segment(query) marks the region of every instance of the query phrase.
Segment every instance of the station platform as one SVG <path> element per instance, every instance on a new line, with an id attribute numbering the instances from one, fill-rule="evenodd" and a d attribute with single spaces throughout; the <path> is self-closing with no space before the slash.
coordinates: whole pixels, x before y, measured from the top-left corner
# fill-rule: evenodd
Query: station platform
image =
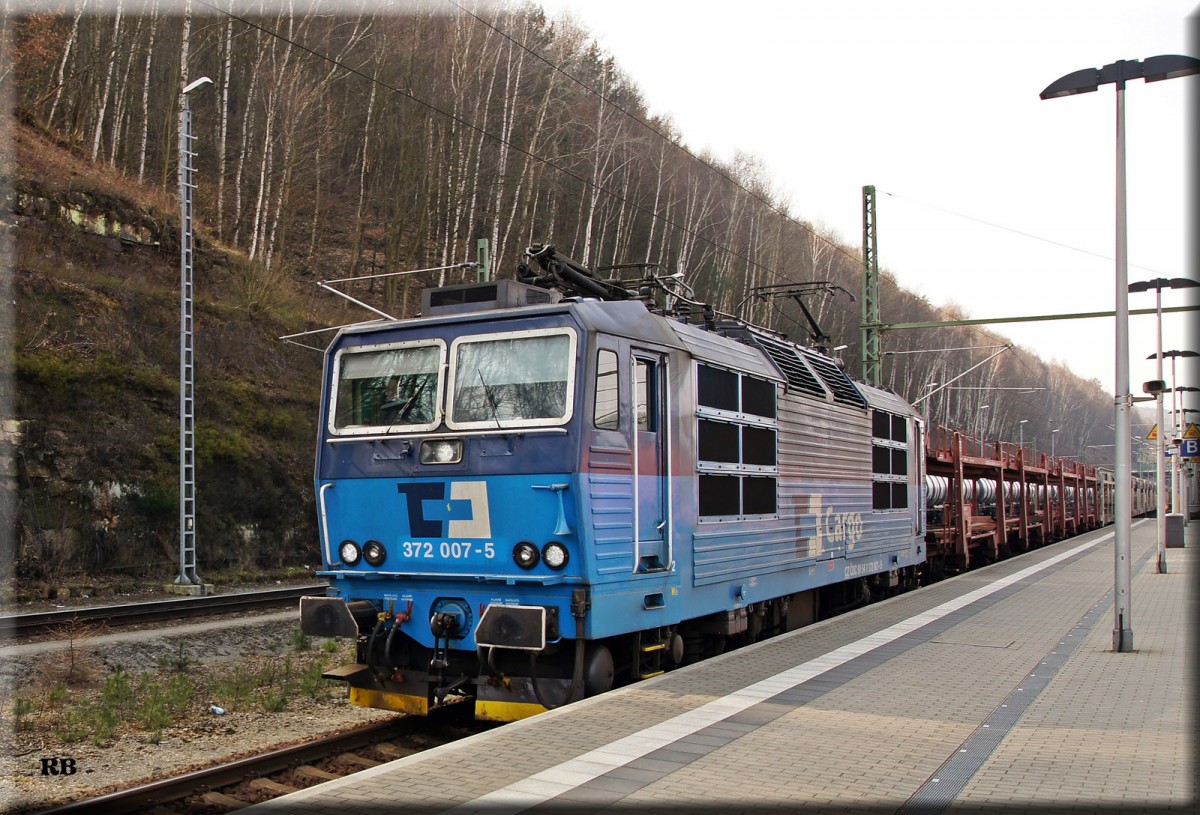
<path id="1" fill-rule="evenodd" d="M 1185 547 L 1167 549 L 1168 573 L 1158 575 L 1154 520 L 1135 520 L 1132 535 L 1132 652 L 1113 651 L 1114 527 L 1091 532 L 665 675 L 242 810 L 246 813 L 363 813 L 674 812 L 937 813 L 944 812 L 1197 812 L 1195 669 L 1200 523 L 1188 524 Z"/>

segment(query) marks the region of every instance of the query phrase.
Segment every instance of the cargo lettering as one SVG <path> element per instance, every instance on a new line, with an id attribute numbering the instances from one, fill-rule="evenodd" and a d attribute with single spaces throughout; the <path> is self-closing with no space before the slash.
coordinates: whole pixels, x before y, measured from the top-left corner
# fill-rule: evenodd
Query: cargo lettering
<path id="1" fill-rule="evenodd" d="M 861 513 L 837 513 L 833 507 L 824 507 L 821 495 L 813 495 L 810 500 L 810 506 L 815 522 L 815 554 L 822 553 L 827 545 L 845 544 L 847 548 L 852 548 L 863 538 L 863 522 Z"/>

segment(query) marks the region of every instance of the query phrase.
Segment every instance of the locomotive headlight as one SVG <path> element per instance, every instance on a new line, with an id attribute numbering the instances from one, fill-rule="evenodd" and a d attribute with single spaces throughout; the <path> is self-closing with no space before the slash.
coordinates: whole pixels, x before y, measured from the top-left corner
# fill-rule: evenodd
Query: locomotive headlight
<path id="1" fill-rule="evenodd" d="M 551 541 L 544 546 L 541 553 L 543 562 L 553 570 L 561 570 L 567 564 L 569 557 L 568 552 L 564 545 L 556 541 Z"/>
<path id="2" fill-rule="evenodd" d="M 436 439 L 422 441 L 420 448 L 420 463 L 425 464 L 448 464 L 457 463 L 462 460 L 463 444 L 462 439 Z"/>
<path id="3" fill-rule="evenodd" d="M 537 565 L 539 558 L 539 553 L 537 547 L 532 543 L 525 541 L 521 541 L 516 544 L 513 550 L 513 558 L 517 565 L 523 569 L 529 570 L 533 568 Z"/>
<path id="4" fill-rule="evenodd" d="M 386 550 L 382 543 L 376 540 L 370 540 L 363 546 L 363 555 L 367 562 L 372 566 L 378 567 L 383 563 L 386 558 Z"/>
<path id="5" fill-rule="evenodd" d="M 353 566 L 357 564 L 361 557 L 361 552 L 358 545 L 353 540 L 344 540 L 339 547 L 339 556 L 343 565 L 348 566 Z"/>

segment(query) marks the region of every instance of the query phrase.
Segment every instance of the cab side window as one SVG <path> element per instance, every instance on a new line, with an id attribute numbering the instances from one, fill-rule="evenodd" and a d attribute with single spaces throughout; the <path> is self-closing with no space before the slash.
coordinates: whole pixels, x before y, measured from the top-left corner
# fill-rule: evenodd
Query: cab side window
<path id="1" fill-rule="evenodd" d="M 600 349 L 598 353 L 596 373 L 594 419 L 594 427 L 603 430 L 619 430 L 619 379 L 617 354 L 610 350 Z"/>

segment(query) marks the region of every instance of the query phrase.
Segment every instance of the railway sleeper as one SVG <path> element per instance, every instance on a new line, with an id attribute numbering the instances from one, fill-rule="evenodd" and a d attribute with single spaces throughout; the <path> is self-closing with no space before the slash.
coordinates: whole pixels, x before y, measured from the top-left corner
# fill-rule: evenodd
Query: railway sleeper
<path id="1" fill-rule="evenodd" d="M 201 797 L 201 802 L 209 806 L 217 808 L 221 811 L 235 811 L 250 806 L 252 802 L 244 800 L 228 794 L 216 791 L 205 792 Z"/>
<path id="2" fill-rule="evenodd" d="M 343 776 L 319 768 L 311 765 L 303 765 L 295 768 L 294 773 L 299 779 L 314 783 L 322 783 L 325 781 L 334 780 Z"/>
<path id="3" fill-rule="evenodd" d="M 248 781 L 246 786 L 251 790 L 256 792 L 268 794 L 272 797 L 276 797 L 299 791 L 299 787 L 281 783 L 268 778 L 257 778 Z"/>

